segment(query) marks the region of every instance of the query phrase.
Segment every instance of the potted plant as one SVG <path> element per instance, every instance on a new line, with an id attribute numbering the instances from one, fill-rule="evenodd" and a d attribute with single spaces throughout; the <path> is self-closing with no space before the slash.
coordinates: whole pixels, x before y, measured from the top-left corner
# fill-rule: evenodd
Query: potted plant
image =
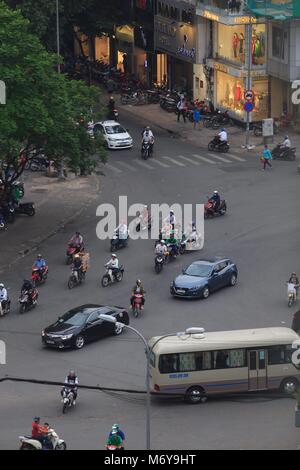
<path id="1" fill-rule="evenodd" d="M 300 427 L 300 390 L 298 387 L 294 394 L 295 400 L 296 398 L 295 413 L 295 425 L 296 427 Z"/>

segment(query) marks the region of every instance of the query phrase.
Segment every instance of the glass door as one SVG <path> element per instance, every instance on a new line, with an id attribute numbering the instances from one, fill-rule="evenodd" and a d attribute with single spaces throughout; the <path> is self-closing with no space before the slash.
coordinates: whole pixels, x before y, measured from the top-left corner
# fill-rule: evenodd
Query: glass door
<path id="1" fill-rule="evenodd" d="M 262 390 L 267 388 L 267 351 L 264 349 L 254 350 L 248 351 L 248 390 Z"/>

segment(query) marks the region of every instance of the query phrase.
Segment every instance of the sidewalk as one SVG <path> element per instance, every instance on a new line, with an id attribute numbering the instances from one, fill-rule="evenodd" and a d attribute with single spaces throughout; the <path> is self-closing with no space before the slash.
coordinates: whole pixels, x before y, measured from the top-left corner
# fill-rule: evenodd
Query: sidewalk
<path id="1" fill-rule="evenodd" d="M 32 217 L 21 215 L 16 216 L 16 221 L 12 224 L 8 224 L 8 230 L 0 233 L 0 273 L 9 267 L 13 265 L 16 261 L 30 252 L 36 250 L 41 243 L 51 237 L 66 225 L 79 216 L 81 212 L 95 200 L 99 193 L 99 178 L 95 175 L 83 177 L 76 177 L 72 174 L 64 181 L 60 181 L 56 178 L 49 178 L 40 173 L 24 172 L 22 179 L 25 184 L 25 195 L 22 202 L 35 202 L 36 215 Z"/>
<path id="2" fill-rule="evenodd" d="M 185 124 L 182 120 L 178 123 L 176 113 L 169 113 L 161 109 L 160 104 L 140 105 L 142 106 L 123 105 L 119 104 L 120 113 L 125 112 L 134 116 L 139 119 L 141 126 L 146 125 L 152 125 L 168 132 L 172 135 L 199 147 L 207 150 L 207 144 L 219 130 L 214 130 L 210 128 L 193 129 L 193 123 L 187 120 Z M 249 150 L 242 148 L 246 140 L 246 131 L 238 126 L 228 127 L 225 126 L 228 133 L 228 137 L 230 145 L 230 152 L 247 155 L 251 154 L 255 156 L 260 153 L 263 147 L 263 138 L 254 136 L 253 132 L 250 132 L 250 136 L 249 143 L 255 145 L 254 149 Z M 293 147 L 300 147 L 300 134 L 291 131 L 283 130 L 274 136 L 274 143 L 269 145 L 272 147 L 283 140 L 284 136 L 288 134 L 292 142 Z"/>

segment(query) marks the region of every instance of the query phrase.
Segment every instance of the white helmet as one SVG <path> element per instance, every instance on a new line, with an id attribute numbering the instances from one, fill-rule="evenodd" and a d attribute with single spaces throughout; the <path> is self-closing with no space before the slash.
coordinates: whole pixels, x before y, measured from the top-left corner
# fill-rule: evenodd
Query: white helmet
<path id="1" fill-rule="evenodd" d="M 215 189 L 214 194 L 218 194 L 218 191 L 216 190 Z"/>
<path id="2" fill-rule="evenodd" d="M 3 289 L 4 288 L 4 284 L 2 283 L 0 283 L 0 289 Z"/>
<path id="3" fill-rule="evenodd" d="M 112 253 L 111 257 L 114 258 L 118 257 L 117 256 L 116 254 Z"/>

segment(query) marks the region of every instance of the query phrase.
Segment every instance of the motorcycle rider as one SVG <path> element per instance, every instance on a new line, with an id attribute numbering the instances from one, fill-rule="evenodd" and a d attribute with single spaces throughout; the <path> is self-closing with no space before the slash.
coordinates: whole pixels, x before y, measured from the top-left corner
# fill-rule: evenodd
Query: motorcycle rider
<path id="1" fill-rule="evenodd" d="M 153 152 L 154 142 L 154 136 L 149 126 L 147 126 L 142 136 L 142 147 L 143 149 L 143 144 L 145 143 L 149 144 L 149 152 L 150 156 Z"/>
<path id="2" fill-rule="evenodd" d="M 170 210 L 169 216 L 166 218 L 164 222 L 170 224 L 172 228 L 173 231 L 175 229 L 176 219 L 175 215 L 173 210 Z"/>
<path id="3" fill-rule="evenodd" d="M 82 235 L 81 236 L 80 232 L 76 231 L 74 235 L 71 238 L 68 243 L 69 246 L 73 246 L 77 249 L 77 253 L 81 251 L 84 251 L 84 241 Z"/>
<path id="4" fill-rule="evenodd" d="M 222 128 L 220 133 L 218 135 L 219 145 L 225 145 L 227 142 L 228 138 L 226 130 L 223 128 Z"/>
<path id="5" fill-rule="evenodd" d="M 132 289 L 132 295 L 130 300 L 131 306 L 132 307 L 133 307 L 134 299 L 136 294 L 140 294 L 143 296 L 142 299 L 142 304 L 141 309 L 145 308 L 144 307 L 145 301 L 145 291 L 143 286 L 141 280 L 138 279 L 136 282 L 135 286 Z"/>
<path id="6" fill-rule="evenodd" d="M 39 275 L 41 279 L 43 276 L 43 274 L 47 266 L 45 259 L 44 260 L 41 254 L 38 254 L 37 258 L 34 262 L 33 267 L 33 269 L 38 269 L 39 271 Z"/>
<path id="7" fill-rule="evenodd" d="M 81 281 L 83 274 L 83 264 L 82 259 L 79 253 L 78 253 L 74 255 L 74 261 L 73 259 L 72 269 L 75 271 L 79 281 L 80 279 Z"/>
<path id="8" fill-rule="evenodd" d="M 291 142 L 288 136 L 285 136 L 285 137 L 282 143 L 279 144 L 280 154 L 281 157 L 288 153 L 291 148 Z"/>
<path id="9" fill-rule="evenodd" d="M 140 215 L 141 223 L 141 227 L 143 230 L 144 226 L 146 228 L 148 228 L 149 214 L 148 206 L 146 205 L 144 205 L 143 210 Z"/>
<path id="10" fill-rule="evenodd" d="M 8 294 L 7 290 L 2 282 L 1 284 L 0 282 L 0 316 L 4 315 L 3 314 L 3 311 L 7 303 L 8 299 Z"/>
<path id="11" fill-rule="evenodd" d="M 21 294 L 23 293 L 27 293 L 29 298 L 29 300 L 33 305 L 33 298 L 37 292 L 37 290 L 33 285 L 31 281 L 25 279 L 23 282 L 23 284 L 21 290 Z"/>
<path id="12" fill-rule="evenodd" d="M 114 274 L 119 270 L 119 262 L 116 254 L 112 253 L 111 258 L 105 265 L 107 267 L 108 271 L 108 273 L 112 282 L 113 282 L 114 278 Z"/>
<path id="13" fill-rule="evenodd" d="M 300 287 L 299 280 L 299 279 L 296 273 L 294 271 L 289 278 L 288 284 L 293 284 L 295 289 L 296 298 L 295 300 L 297 299 L 298 293 L 298 288 Z"/>
<path id="14" fill-rule="evenodd" d="M 167 245 L 166 247 L 166 242 L 164 240 L 160 240 L 157 244 L 155 248 L 155 255 L 160 255 L 164 257 L 166 257 L 168 252 Z"/>
<path id="15" fill-rule="evenodd" d="M 49 431 L 49 427 L 48 423 L 46 423 L 42 426 L 40 423 L 40 417 L 35 417 L 32 423 L 32 430 L 31 435 L 32 439 L 39 441 L 42 445 L 44 447 L 48 447 L 50 443 L 51 444 L 50 440 L 47 435 L 48 431 Z"/>
<path id="16" fill-rule="evenodd" d="M 109 434 L 108 439 L 114 434 L 112 433 L 116 431 L 118 436 L 122 439 L 122 446 L 124 449 L 125 443 L 125 435 L 123 431 L 120 428 L 119 424 L 114 424 L 112 427 L 112 429 Z"/>
<path id="17" fill-rule="evenodd" d="M 214 211 L 215 211 L 219 208 L 221 201 L 221 199 L 218 191 L 216 189 L 213 194 L 209 199 L 209 202 L 212 202 L 213 204 L 211 209 Z"/>
<path id="18" fill-rule="evenodd" d="M 117 235 L 120 240 L 127 240 L 128 236 L 128 228 L 125 222 L 123 220 L 116 229 L 115 231 Z"/>
<path id="19" fill-rule="evenodd" d="M 179 241 L 175 238 L 175 234 L 174 230 L 172 231 L 171 231 L 169 239 L 166 240 L 167 245 L 171 246 L 170 247 L 170 254 L 175 258 L 176 258 L 179 252 Z"/>
<path id="20" fill-rule="evenodd" d="M 110 434 L 107 440 L 106 445 L 107 446 L 114 446 L 120 448 L 124 447 L 123 446 L 123 442 L 122 438 L 118 435 L 118 433 L 116 429 L 113 429 Z"/>
<path id="21" fill-rule="evenodd" d="M 68 374 L 65 379 L 65 385 L 62 389 L 61 392 L 61 396 L 63 396 L 63 393 L 66 388 L 67 391 L 71 390 L 73 394 L 73 405 L 75 406 L 78 393 L 78 385 L 79 383 L 78 378 L 74 370 L 71 370 Z"/>

